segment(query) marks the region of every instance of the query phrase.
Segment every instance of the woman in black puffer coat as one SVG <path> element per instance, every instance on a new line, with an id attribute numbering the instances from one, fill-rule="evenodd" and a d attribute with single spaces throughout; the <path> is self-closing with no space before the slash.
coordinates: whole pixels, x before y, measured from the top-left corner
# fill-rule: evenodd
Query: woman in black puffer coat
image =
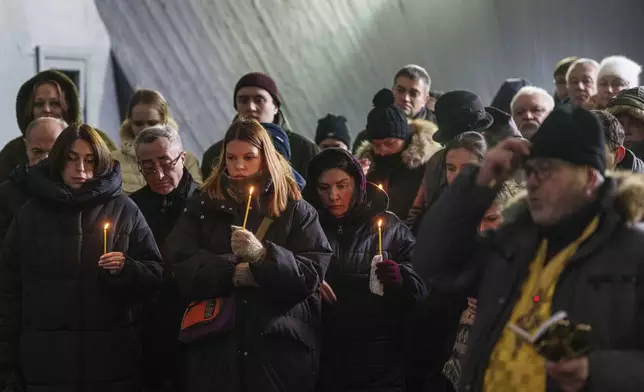
<path id="1" fill-rule="evenodd" d="M 190 339 L 185 336 L 196 329 L 186 328 L 179 337 L 187 342 L 184 385 L 186 392 L 314 392 L 318 372 L 319 332 L 321 313 L 320 285 L 331 256 L 331 249 L 318 221 L 317 211 L 301 198 L 300 188 L 293 178 L 290 164 L 276 150 L 267 131 L 258 122 L 251 120 L 238 120 L 228 129 L 223 142 L 222 157 L 205 183 L 203 191 L 193 196 L 168 239 L 165 253 L 173 269 L 180 293 L 190 302 L 220 298 L 235 310 L 220 318 L 218 326 Z M 242 228 L 251 185 L 254 191 L 246 228 Z M 267 222 L 271 222 L 264 235 L 256 235 Z"/>
<path id="2" fill-rule="evenodd" d="M 27 391 L 50 392 L 139 392 L 140 342 L 132 323 L 132 309 L 138 301 L 153 293 L 161 282 L 160 255 L 152 234 L 138 208 L 128 197 L 121 195 L 121 177 L 119 164 L 111 159 L 109 151 L 96 131 L 86 125 L 72 125 L 62 132 L 53 147 L 49 159 L 30 169 L 27 180 L 30 194 L 35 195 L 17 213 L 5 239 L 0 271 L 0 316 L 2 320 L 0 355 L 6 384 L 14 383 L 20 378 L 7 376 L 9 372 L 23 375 Z M 106 221 L 110 223 L 107 254 L 103 252 L 103 227 Z M 15 383 L 9 390 L 17 390 Z"/>
<path id="3" fill-rule="evenodd" d="M 324 392 L 360 391 L 399 392 L 405 391 L 404 353 L 402 336 L 405 319 L 425 297 L 426 289 L 410 264 L 415 241 L 410 231 L 394 214 L 387 211 L 388 198 L 386 193 L 366 181 L 359 162 L 345 150 L 333 148 L 322 151 L 310 162 L 305 196 L 319 211 L 321 225 L 335 251 L 322 286 L 323 306 L 322 353 L 320 390 Z M 369 287 L 372 261 L 379 252 L 377 222 L 381 218 L 383 223 L 382 248 L 384 261 L 376 264 L 375 277 L 384 287 L 384 295 L 374 294 Z"/>

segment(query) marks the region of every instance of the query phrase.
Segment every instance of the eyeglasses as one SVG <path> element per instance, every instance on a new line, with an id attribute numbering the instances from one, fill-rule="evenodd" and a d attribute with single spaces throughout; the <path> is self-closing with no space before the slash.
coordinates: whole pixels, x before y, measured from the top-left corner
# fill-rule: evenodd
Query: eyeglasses
<path id="1" fill-rule="evenodd" d="M 534 162 L 529 163 L 524 163 L 523 168 L 527 179 L 533 174 L 534 174 L 537 180 L 540 182 L 547 180 L 551 177 L 553 173 L 567 165 L 566 163 L 555 160 L 548 160 L 541 160 Z"/>
<path id="2" fill-rule="evenodd" d="M 158 164 L 150 162 L 143 164 L 139 163 L 139 171 L 144 175 L 149 175 L 156 174 L 160 169 L 163 173 L 168 174 L 172 171 L 181 157 L 183 153 L 180 153 L 175 159 L 171 161 Z"/>

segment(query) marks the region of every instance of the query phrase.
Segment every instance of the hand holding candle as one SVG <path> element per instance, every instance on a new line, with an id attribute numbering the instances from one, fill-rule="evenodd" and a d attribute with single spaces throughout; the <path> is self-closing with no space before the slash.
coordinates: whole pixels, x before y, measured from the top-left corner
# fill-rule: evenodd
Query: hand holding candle
<path id="1" fill-rule="evenodd" d="M 124 266 L 125 260 L 125 256 L 120 252 L 107 252 L 107 232 L 110 226 L 110 222 L 106 222 L 103 228 L 103 255 L 100 257 L 98 265 L 102 268 L 109 271 L 113 275 L 120 273 Z"/>
<path id="2" fill-rule="evenodd" d="M 245 229 L 249 213 L 252 196 L 253 190 L 254 189 L 252 185 L 249 190 L 248 202 L 247 203 L 244 220 L 243 223 L 242 228 Z"/>

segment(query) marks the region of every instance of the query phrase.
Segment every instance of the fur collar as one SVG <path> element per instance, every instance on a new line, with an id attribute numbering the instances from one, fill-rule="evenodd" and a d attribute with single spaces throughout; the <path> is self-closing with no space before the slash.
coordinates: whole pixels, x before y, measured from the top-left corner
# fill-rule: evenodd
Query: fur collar
<path id="1" fill-rule="evenodd" d="M 131 127 L 130 120 L 126 119 L 121 125 L 119 130 L 120 144 L 121 151 L 126 155 L 131 157 L 136 158 L 136 155 L 134 149 L 134 140 L 135 138 Z M 179 130 L 178 126 L 175 120 L 171 116 L 168 120 L 168 124 L 175 128 L 175 129 Z"/>
<path id="2" fill-rule="evenodd" d="M 620 171 L 607 173 L 606 180 L 612 183 L 603 203 L 605 209 L 614 209 L 628 225 L 633 225 L 638 223 L 644 221 L 644 174 L 634 173 L 626 171 Z M 527 191 L 523 191 L 510 200 L 506 204 L 503 209 L 504 213 L 513 210 L 516 212 L 511 214 L 511 221 L 520 214 L 528 213 L 527 208 Z"/>
<path id="3" fill-rule="evenodd" d="M 402 160 L 406 167 L 410 169 L 415 169 L 425 164 L 431 157 L 435 153 L 443 147 L 433 140 L 433 135 L 438 129 L 436 125 L 430 121 L 419 119 L 409 121 L 412 131 L 411 141 L 402 154 Z M 375 168 L 374 161 L 375 154 L 372 143 L 368 140 L 361 143 L 356 152 L 357 159 L 367 159 L 371 161 L 371 169 Z"/>

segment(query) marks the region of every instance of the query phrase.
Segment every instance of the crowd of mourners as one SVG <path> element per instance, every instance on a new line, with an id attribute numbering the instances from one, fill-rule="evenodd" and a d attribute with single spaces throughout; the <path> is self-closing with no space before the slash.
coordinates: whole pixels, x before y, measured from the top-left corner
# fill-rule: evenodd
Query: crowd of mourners
<path id="1" fill-rule="evenodd" d="M 232 93 L 236 114 L 222 139 L 208 148 L 201 160 L 185 149 L 168 103 L 160 92 L 143 88 L 132 94 L 116 146 L 103 131 L 82 122 L 79 95 L 74 83 L 60 71 L 46 69 L 25 82 L 16 94 L 16 119 L 21 133 L 0 150 L 0 389 L 7 392 L 308 392 L 441 392 L 454 391 L 517 392 L 644 391 L 644 201 L 644 87 L 639 86 L 640 65 L 623 56 L 610 56 L 599 62 L 586 58 L 566 57 L 554 67 L 554 94 L 523 79 L 506 79 L 488 107 L 474 91 L 432 91 L 430 75 L 419 65 L 406 65 L 393 76 L 393 85 L 377 91 L 363 131 L 352 135 L 342 114 L 329 114 L 318 120 L 314 142 L 292 129 L 282 109 L 283 97 L 271 76 L 256 72 L 241 76 Z"/>

